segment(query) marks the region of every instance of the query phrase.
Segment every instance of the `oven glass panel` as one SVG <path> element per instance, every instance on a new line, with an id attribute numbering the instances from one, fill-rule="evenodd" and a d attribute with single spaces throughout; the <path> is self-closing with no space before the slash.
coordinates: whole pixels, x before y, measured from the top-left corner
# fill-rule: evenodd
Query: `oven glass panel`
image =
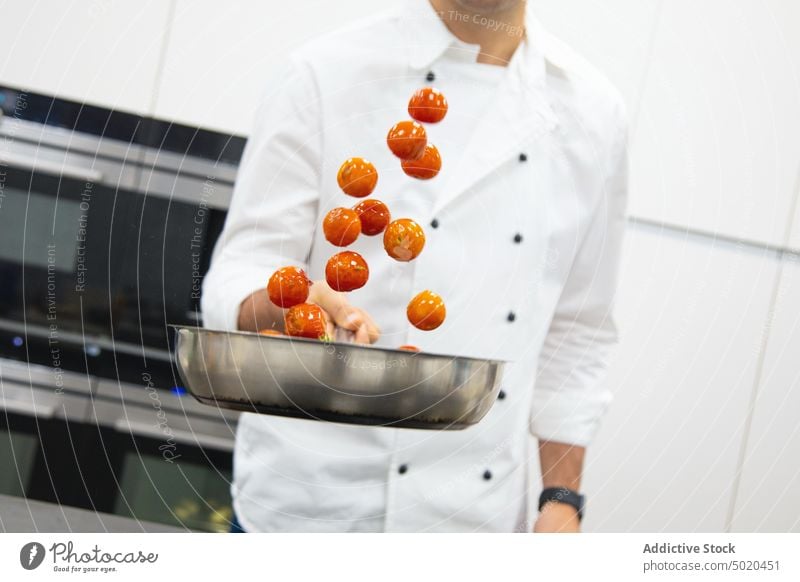
<path id="1" fill-rule="evenodd" d="M 73 271 L 77 250 L 77 234 L 80 214 L 80 203 L 74 200 L 66 199 L 57 204 L 55 199 L 46 195 L 14 188 L 6 188 L 0 211 L 0 261 L 23 264 L 32 267 L 47 269 L 50 264 L 56 271 L 67 272 Z"/>
<path id="2" fill-rule="evenodd" d="M 168 349 L 173 334 L 169 324 L 194 324 L 198 323 L 200 290 L 214 242 L 223 227 L 225 212 L 177 200 L 154 196 L 140 196 L 134 202 L 126 219 L 125 227 L 128 233 L 128 244 L 122 256 L 124 268 L 120 272 L 120 287 L 127 299 L 114 314 L 115 340 L 140 343 L 152 348 Z"/>
<path id="3" fill-rule="evenodd" d="M 229 488 L 232 478 L 231 470 L 221 470 L 207 464 L 187 462 L 182 459 L 180 464 L 167 462 L 159 455 L 149 455 L 134 451 L 125 452 L 119 492 L 116 500 L 114 513 L 123 516 L 197 530 L 217 532 L 225 532 L 229 530 L 233 513 Z"/>
<path id="4" fill-rule="evenodd" d="M 0 328 L 8 330 L 8 323 L 26 326 L 27 332 L 45 336 L 70 332 L 78 337 L 97 336 L 144 347 L 168 350 L 172 339 L 170 324 L 194 324 L 198 323 L 200 289 L 213 246 L 224 224 L 225 212 L 196 204 L 38 173 L 8 169 L 0 207 Z"/>
<path id="5" fill-rule="evenodd" d="M 13 429 L 8 429 L 0 432 L 0 468 L 0 494 L 20 497 L 26 495 L 38 448 L 38 440 L 35 436 L 17 431 Z"/>
<path id="6" fill-rule="evenodd" d="M 21 170 L 8 169 L 0 213 L 0 290 L 0 320 L 25 324 L 28 333 L 39 332 L 57 337 L 65 332 L 106 336 L 111 336 L 111 313 L 123 300 L 113 274 L 114 263 L 109 258 L 119 256 L 123 249 L 123 233 L 115 230 L 115 225 L 124 214 L 131 194 L 97 184 Z"/>

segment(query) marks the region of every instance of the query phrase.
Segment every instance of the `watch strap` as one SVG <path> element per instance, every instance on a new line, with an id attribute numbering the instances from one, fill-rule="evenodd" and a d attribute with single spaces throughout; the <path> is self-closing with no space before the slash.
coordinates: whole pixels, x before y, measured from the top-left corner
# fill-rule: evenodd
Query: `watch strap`
<path id="1" fill-rule="evenodd" d="M 565 487 L 550 487 L 544 489 L 540 494 L 538 507 L 539 511 L 549 502 L 563 503 L 571 506 L 575 508 L 577 512 L 579 521 L 583 518 L 585 507 L 585 496 Z"/>

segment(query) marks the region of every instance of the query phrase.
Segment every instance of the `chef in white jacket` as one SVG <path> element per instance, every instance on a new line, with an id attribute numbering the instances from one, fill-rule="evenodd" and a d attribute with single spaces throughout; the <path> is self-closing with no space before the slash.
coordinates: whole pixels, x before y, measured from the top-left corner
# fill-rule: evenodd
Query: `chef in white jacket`
<path id="1" fill-rule="evenodd" d="M 282 312 L 268 302 L 264 286 L 275 269 L 299 265 L 315 280 L 310 301 L 318 303 L 339 326 L 355 332 L 355 340 L 393 347 L 411 343 L 426 352 L 509 360 L 498 399 L 482 422 L 464 431 L 433 431 L 355 426 L 243 413 L 237 430 L 232 491 L 238 524 L 244 531 L 578 531 L 583 507 L 580 484 L 584 453 L 611 398 L 604 374 L 617 333 L 611 316 L 626 206 L 626 120 L 621 96 L 593 67 L 541 28 L 522 0 L 408 0 L 401 8 L 318 39 L 294 52 L 266 80 L 266 91 L 244 154 L 228 217 L 203 287 L 202 312 L 207 328 L 256 330 L 281 325 Z M 340 191 L 336 178 L 340 163 L 356 155 L 373 161 L 380 175 L 373 197 L 386 202 L 394 218 L 411 217 L 424 226 L 428 243 L 419 258 L 409 263 L 394 262 L 383 250 L 382 237 L 362 236 L 349 248 L 363 255 L 371 269 L 368 285 L 347 295 L 335 293 L 324 283 L 324 263 L 338 250 L 325 240 L 319 224 L 329 209 L 359 202 Z M 409 118 L 405 108 L 414 90 L 434 85 L 446 95 L 450 109 L 443 122 L 427 126 L 429 139 L 441 152 L 444 168 L 434 180 L 419 181 L 405 175 L 386 145 L 385 134 L 395 122 Z M 446 302 L 448 318 L 438 330 L 423 333 L 409 325 L 404 309 L 412 296 L 425 288 L 439 293 Z M 531 475 L 531 462 L 538 454 L 543 480 Z"/>

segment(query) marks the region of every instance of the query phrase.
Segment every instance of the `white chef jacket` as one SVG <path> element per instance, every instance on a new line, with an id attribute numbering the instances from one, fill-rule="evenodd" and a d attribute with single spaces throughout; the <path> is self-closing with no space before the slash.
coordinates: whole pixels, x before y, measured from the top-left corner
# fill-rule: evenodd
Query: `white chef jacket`
<path id="1" fill-rule="evenodd" d="M 384 253 L 381 237 L 360 237 L 352 247 L 369 263 L 370 279 L 365 287 L 350 294 L 351 303 L 368 311 L 383 331 L 378 345 L 414 344 L 427 352 L 508 360 L 499 399 L 481 423 L 462 431 L 433 431 L 355 426 L 243 413 L 237 430 L 232 491 L 235 511 L 246 531 L 529 531 L 530 501 L 536 493 L 528 476 L 533 455 L 532 437 L 580 445 L 589 444 L 611 395 L 604 381 L 609 351 L 618 336 L 611 316 L 626 204 L 626 120 L 620 94 L 586 62 L 544 31 L 529 14 L 525 38 L 477 118 L 470 108 L 471 90 L 456 71 L 475 60 L 479 48 L 456 40 L 426 0 L 410 0 L 400 8 L 321 38 L 294 52 L 280 71 L 269 75 L 266 93 L 244 154 L 228 218 L 204 282 L 202 308 L 206 327 L 235 330 L 240 302 L 265 284 L 274 269 L 291 264 L 305 267 L 312 278 L 322 278 L 327 259 L 338 250 L 326 242 L 319 226 L 328 209 L 356 203 L 336 186 L 337 167 L 348 157 L 363 156 L 375 163 L 380 176 L 374 197 L 387 203 L 394 218 L 411 217 L 426 228 L 427 245 L 417 260 L 399 264 Z M 427 126 L 430 141 L 441 147 L 443 170 L 435 179 L 424 183 L 405 176 L 384 142 L 389 127 L 405 117 L 409 95 L 425 85 L 435 85 L 448 97 L 450 111 L 442 123 Z M 405 307 L 412 295 L 429 288 L 444 297 L 449 315 L 439 330 L 419 332 L 406 321 Z"/>

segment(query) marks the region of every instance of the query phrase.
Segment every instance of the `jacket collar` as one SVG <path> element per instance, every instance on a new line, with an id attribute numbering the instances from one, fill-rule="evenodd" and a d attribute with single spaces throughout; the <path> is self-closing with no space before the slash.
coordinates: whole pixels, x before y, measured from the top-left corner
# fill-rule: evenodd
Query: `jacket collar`
<path id="1" fill-rule="evenodd" d="M 557 118 L 550 106 L 546 86 L 546 65 L 544 47 L 549 46 L 548 37 L 529 9 L 526 15 L 526 36 L 508 64 L 506 74 L 494 101 L 478 124 L 463 153 L 460 169 L 445 186 L 445 195 L 438 198 L 433 212 L 437 212 L 469 190 L 472 185 L 488 176 L 503 163 L 530 147 L 543 147 L 536 142 L 558 126 Z M 447 50 L 474 62 L 480 47 L 462 42 L 453 35 L 427 0 L 407 0 L 402 11 L 403 29 L 411 37 L 405 38 L 410 68 L 421 70 L 432 67 Z"/>
<path id="2" fill-rule="evenodd" d="M 466 46 L 472 46 L 463 43 L 451 33 L 428 0 L 405 0 L 400 11 L 401 29 L 408 34 L 405 45 L 409 52 L 408 56 L 409 64 L 412 69 L 422 70 L 428 68 L 452 46 L 457 46 L 457 42 Z"/>
<path id="3" fill-rule="evenodd" d="M 405 47 L 408 51 L 408 61 L 411 68 L 417 70 L 424 70 L 432 67 L 437 60 L 447 52 L 468 61 L 475 61 L 480 51 L 480 46 L 467 43 L 462 41 L 452 34 L 428 0 L 405 0 L 402 5 L 400 15 L 403 30 L 408 32 Z M 525 24 L 526 35 L 508 67 L 510 68 L 515 60 L 521 60 L 521 54 L 525 52 L 527 82 L 531 82 L 544 77 L 545 57 L 543 50 L 548 44 L 543 41 L 546 34 L 533 14 L 529 5 L 526 11 Z"/>

